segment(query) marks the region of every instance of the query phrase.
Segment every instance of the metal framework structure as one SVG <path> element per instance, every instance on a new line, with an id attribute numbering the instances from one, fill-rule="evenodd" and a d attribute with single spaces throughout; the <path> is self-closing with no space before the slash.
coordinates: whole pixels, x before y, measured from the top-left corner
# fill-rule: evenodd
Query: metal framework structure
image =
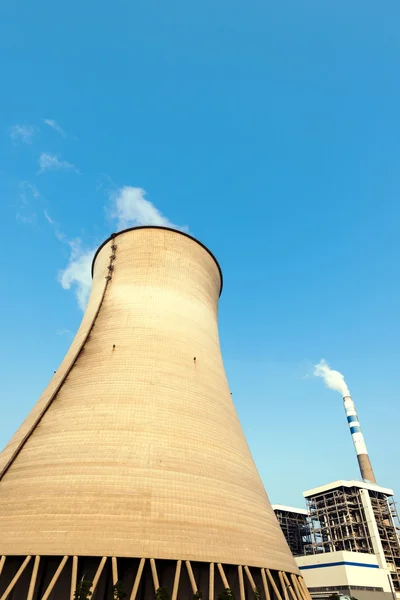
<path id="1" fill-rule="evenodd" d="M 287 541 L 291 551 L 294 556 L 300 556 L 306 554 L 306 548 L 309 548 L 311 541 L 310 527 L 306 511 L 301 511 L 293 509 L 289 507 L 279 507 L 281 506 L 273 506 L 275 514 Z"/>
<path id="2" fill-rule="evenodd" d="M 387 565 L 391 572 L 392 580 L 396 591 L 400 591 L 400 541 L 399 537 L 400 533 L 399 517 L 395 501 L 392 497 L 388 497 L 381 493 L 370 490 L 369 493 L 383 551 Z"/>
<path id="3" fill-rule="evenodd" d="M 228 597 L 225 591 L 230 590 L 239 600 L 253 599 L 262 600 L 312 600 L 301 576 L 281 571 L 211 563 L 196 563 L 189 561 L 169 561 L 149 559 L 132 559 L 112 557 L 93 558 L 72 556 L 56 557 L 29 556 L 23 557 L 9 557 L 1 556 L 0 561 L 0 573 L 4 573 L 0 585 L 0 600 L 18 600 L 23 597 L 29 600 L 74 600 L 81 581 L 87 582 L 91 600 L 108 600 L 119 595 L 114 595 L 116 587 L 130 600 L 154 598 L 158 590 L 162 589 L 164 596 L 176 600 L 181 597 L 213 600 L 218 597 Z"/>
<path id="4" fill-rule="evenodd" d="M 358 487 L 348 487 L 342 485 L 306 497 L 311 531 L 311 543 L 305 546 L 305 553 L 312 554 L 339 551 L 350 551 L 364 553 L 377 554 L 377 549 L 374 545 L 372 528 L 376 525 L 383 556 L 390 571 L 395 590 L 400 592 L 400 550 L 398 513 L 393 498 L 389 498 L 385 493 L 371 489 L 362 490 Z M 372 507 L 373 515 L 367 515 L 361 492 L 367 492 Z M 371 524 L 371 517 L 375 523 Z"/>
<path id="5" fill-rule="evenodd" d="M 374 553 L 369 533 L 368 526 L 358 489 L 340 487 L 306 499 L 310 520 L 312 543 L 307 547 L 308 553 L 316 554 L 323 552 L 346 551 Z"/>

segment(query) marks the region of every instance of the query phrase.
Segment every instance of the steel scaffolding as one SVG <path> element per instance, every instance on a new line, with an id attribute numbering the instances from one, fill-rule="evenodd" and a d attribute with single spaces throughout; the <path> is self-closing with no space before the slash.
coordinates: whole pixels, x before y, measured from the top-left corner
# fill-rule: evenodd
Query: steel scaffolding
<path id="1" fill-rule="evenodd" d="M 374 553 L 358 488 L 339 487 L 306 499 L 309 514 L 312 537 L 312 542 L 308 549 L 310 553 L 316 554 L 322 552 L 346 551 Z"/>
<path id="2" fill-rule="evenodd" d="M 274 507 L 274 511 L 291 551 L 294 556 L 304 555 L 306 553 L 305 548 L 309 546 L 311 542 L 310 529 L 307 514 L 297 512 Z"/>
<path id="3" fill-rule="evenodd" d="M 320 492 L 306 498 L 311 534 L 311 542 L 305 546 L 305 553 L 310 554 L 339 551 L 349 551 L 374 554 L 377 550 L 373 546 L 371 524 L 368 520 L 362 500 L 361 489 L 357 487 L 337 486 L 339 487 Z M 400 530 L 397 510 L 393 499 L 382 492 L 368 489 L 368 493 L 371 503 L 373 514 L 369 517 L 375 521 L 378 531 L 384 558 L 391 575 L 395 590 L 400 592 L 400 545 L 399 534 Z"/>
<path id="4" fill-rule="evenodd" d="M 396 591 L 400 591 L 400 545 L 399 534 L 400 530 L 399 523 L 399 518 L 396 505 L 393 497 L 389 498 L 381 493 L 370 490 L 369 493 L 374 514 L 387 566 L 391 572 L 392 580 Z"/>

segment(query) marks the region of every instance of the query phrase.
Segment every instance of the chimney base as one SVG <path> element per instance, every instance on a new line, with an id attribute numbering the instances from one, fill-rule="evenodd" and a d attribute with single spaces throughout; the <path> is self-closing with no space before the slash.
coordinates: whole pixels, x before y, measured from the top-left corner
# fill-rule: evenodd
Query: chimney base
<path id="1" fill-rule="evenodd" d="M 363 479 L 371 483 L 376 484 L 376 480 L 374 474 L 368 454 L 358 454 L 357 457 L 361 474 Z"/>

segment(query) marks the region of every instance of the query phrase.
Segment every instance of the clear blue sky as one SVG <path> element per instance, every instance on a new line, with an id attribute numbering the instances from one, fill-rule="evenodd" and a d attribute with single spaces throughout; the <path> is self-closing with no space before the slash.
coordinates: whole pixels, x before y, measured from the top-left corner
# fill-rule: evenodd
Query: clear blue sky
<path id="1" fill-rule="evenodd" d="M 321 381 L 310 376 L 313 364 L 323 358 L 344 374 L 356 403 L 378 482 L 400 493 L 399 403 L 400 271 L 400 76 L 399 1 L 342 0 L 222 1 L 59 2 L 4 2 L 1 9 L 0 183 L 2 244 L 1 311 L 1 400 L 0 447 L 6 443 L 38 397 L 64 355 L 82 316 L 73 287 L 65 291 L 58 279 L 68 286 L 72 269 L 85 267 L 90 251 L 114 230 L 122 209 L 116 210 L 116 202 L 129 192 L 143 203 L 144 194 L 129 188 L 146 189 L 146 209 L 188 229 L 214 252 L 221 264 L 226 281 L 220 307 L 221 344 L 233 396 L 250 445 L 271 501 L 302 506 L 302 490 L 337 479 L 358 477 L 357 465 L 339 394 L 324 388 Z"/>

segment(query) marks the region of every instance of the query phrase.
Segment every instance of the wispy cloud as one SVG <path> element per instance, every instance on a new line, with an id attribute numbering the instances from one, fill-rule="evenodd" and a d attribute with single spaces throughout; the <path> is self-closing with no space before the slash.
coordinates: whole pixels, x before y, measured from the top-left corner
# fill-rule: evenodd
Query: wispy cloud
<path id="1" fill-rule="evenodd" d="M 42 197 L 35 185 L 23 180 L 19 185 L 19 202 L 16 217 L 18 221 L 24 224 L 34 224 L 37 220 L 37 200 Z"/>
<path id="2" fill-rule="evenodd" d="M 69 240 L 66 235 L 62 232 L 57 222 L 53 220 L 47 211 L 44 211 L 44 216 L 53 230 L 55 235 L 60 242 L 69 246 L 70 250 L 70 256 L 67 266 L 58 273 L 58 280 L 62 287 L 68 290 L 73 289 L 79 306 L 84 311 L 90 293 L 92 280 L 91 275 L 91 266 L 94 254 L 96 249 L 89 249 L 84 247 L 80 238 Z"/>
<path id="3" fill-rule="evenodd" d="M 38 162 L 40 168 L 38 172 L 40 174 L 50 170 L 71 170 L 79 173 L 79 172 L 76 166 L 69 162 L 64 160 L 60 160 L 57 155 L 53 155 L 48 153 L 42 153 L 39 158 Z"/>
<path id="4" fill-rule="evenodd" d="M 50 127 L 60 134 L 62 137 L 66 137 L 67 135 L 65 131 L 55 120 L 49 119 L 43 119 L 43 122 Z"/>
<path id="5" fill-rule="evenodd" d="M 16 124 L 11 127 L 10 134 L 11 140 L 15 143 L 24 143 L 28 144 L 32 143 L 33 137 L 37 130 L 37 128 L 33 125 L 26 125 Z"/>
<path id="6" fill-rule="evenodd" d="M 46 219 L 52 228 L 55 235 L 60 242 L 64 243 L 68 243 L 68 241 L 66 237 L 61 231 L 58 225 L 50 216 L 46 210 L 44 210 L 44 215 Z"/>
<path id="7" fill-rule="evenodd" d="M 36 213 L 32 212 L 28 213 L 20 210 L 16 213 L 16 220 L 23 224 L 27 225 L 31 225 L 35 224 L 37 220 L 37 216 Z"/>
<path id="8" fill-rule="evenodd" d="M 109 193 L 111 208 L 108 212 L 111 219 L 115 220 L 118 230 L 132 226 L 147 225 L 153 225 L 164 226 L 187 231 L 187 227 L 182 227 L 175 225 L 159 211 L 154 204 L 145 198 L 145 191 L 139 187 L 125 186 Z M 58 280 L 64 289 L 74 291 L 79 306 L 83 311 L 86 306 L 92 285 L 91 266 L 96 249 L 84 245 L 80 237 L 70 241 L 46 210 L 44 214 L 47 221 L 52 228 L 57 239 L 64 244 L 68 245 L 70 249 L 70 254 L 67 266 L 59 272 Z"/>
<path id="9" fill-rule="evenodd" d="M 145 198 L 146 191 L 141 188 L 129 186 L 124 186 L 117 191 L 110 193 L 110 199 L 112 204 L 111 213 L 111 218 L 117 220 L 117 229 L 120 230 L 133 226 L 146 225 L 153 225 L 164 226 L 187 231 L 187 227 L 178 226 L 174 224 L 160 212 L 153 203 Z"/>
<path id="10" fill-rule="evenodd" d="M 59 329 L 57 330 L 56 331 L 56 335 L 60 336 L 67 335 L 68 337 L 72 336 L 72 331 L 68 329 Z"/>
<path id="11" fill-rule="evenodd" d="M 84 310 L 88 300 L 92 284 L 91 271 L 91 265 L 95 253 L 95 249 L 85 249 L 82 245 L 80 238 L 67 242 L 71 250 L 68 266 L 59 273 L 59 281 L 63 288 L 68 290 L 72 288 L 76 296 L 79 307 Z"/>

